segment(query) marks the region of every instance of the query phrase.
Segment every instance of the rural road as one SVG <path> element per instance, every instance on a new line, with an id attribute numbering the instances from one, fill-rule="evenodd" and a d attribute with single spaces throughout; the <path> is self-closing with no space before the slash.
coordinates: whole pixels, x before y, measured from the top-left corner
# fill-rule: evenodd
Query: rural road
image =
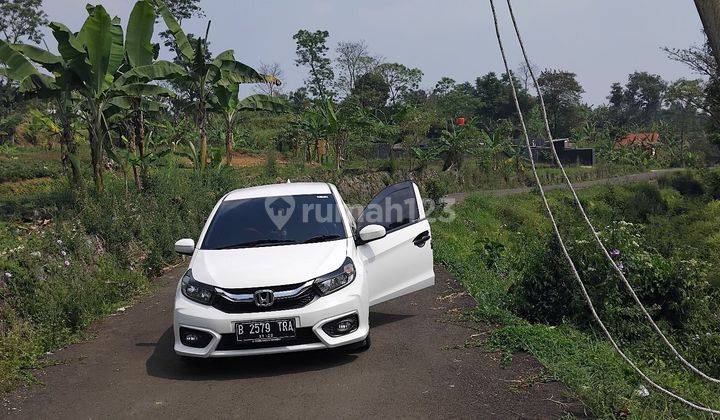
<path id="1" fill-rule="evenodd" d="M 21 389 L 6 397 L 0 415 L 10 418 L 211 418 L 532 418 L 559 417 L 568 412 L 584 417 L 584 407 L 563 384 L 548 378 L 538 362 L 526 355 L 517 355 L 508 367 L 501 366 L 500 354 L 464 344 L 484 340 L 489 327 L 461 320 L 475 303 L 442 268 L 436 266 L 437 282 L 435 287 L 376 306 L 371 313 L 373 345 L 367 352 L 356 354 L 324 351 L 246 358 L 212 360 L 198 367 L 184 365 L 172 351 L 172 305 L 175 286 L 185 267 L 177 267 L 158 279 L 159 290 L 147 295 L 132 307 L 93 325 L 91 339 L 56 352 L 51 358 L 59 363 L 37 373 L 40 384 Z"/>
<path id="2" fill-rule="evenodd" d="M 528 355 L 516 355 L 509 366 L 501 366 L 499 354 L 466 343 L 483 341 L 491 327 L 462 319 L 475 303 L 443 268 L 436 267 L 437 282 L 434 287 L 374 307 L 371 313 L 373 345 L 367 352 L 357 354 L 335 351 L 324 351 L 232 359 L 211 360 L 199 366 L 186 366 L 172 352 L 172 308 L 175 286 L 184 269 L 180 265 L 157 280 L 159 288 L 129 308 L 94 324 L 88 340 L 58 351 L 50 357 L 58 364 L 37 372 L 40 384 L 17 390 L 4 398 L 0 416 L 11 418 L 220 418 L 451 418 L 539 418 L 558 417 L 568 413 L 586 417 L 584 406 L 563 384 L 548 378 L 540 364 Z M 675 170 L 661 170 L 575 184 L 578 189 L 599 185 L 651 180 Z M 529 187 L 483 192 L 503 196 L 528 192 Z M 461 192 L 447 197 L 459 203 L 469 195 Z M 546 191 L 564 187 L 551 184 Z"/>
<path id="3" fill-rule="evenodd" d="M 669 169 L 662 169 L 641 173 L 624 175 L 611 178 L 607 178 L 580 182 L 573 182 L 573 186 L 578 190 L 592 187 L 600 185 L 614 185 L 626 183 L 648 181 L 656 180 L 664 175 L 687 170 L 684 168 L 671 168 Z M 462 201 L 467 198 L 469 194 L 480 193 L 495 196 L 507 196 L 520 194 L 530 192 L 533 188 L 525 187 L 518 188 L 465 192 L 450 194 L 443 199 L 449 203 L 457 203 Z M 545 192 L 549 191 L 566 188 L 566 184 L 553 184 L 542 187 Z"/>

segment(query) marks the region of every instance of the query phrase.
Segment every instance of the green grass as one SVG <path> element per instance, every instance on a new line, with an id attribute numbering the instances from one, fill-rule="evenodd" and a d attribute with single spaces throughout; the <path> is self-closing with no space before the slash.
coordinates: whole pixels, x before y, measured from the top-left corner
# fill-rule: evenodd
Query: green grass
<path id="1" fill-rule="evenodd" d="M 557 263 L 539 254 L 543 246 L 540 238 L 548 234 L 549 228 L 538 197 L 532 194 L 500 199 L 473 194 L 467 201 L 453 208 L 457 217 L 449 223 L 433 223 L 436 259 L 464 284 L 477 301 L 476 315 L 479 320 L 500 325 L 483 345 L 504 350 L 508 361 L 514 352 L 525 351 L 534 356 L 556 377 L 568 385 L 598 417 L 615 417 L 629 415 L 634 418 L 697 417 L 702 415 L 651 390 L 650 397 L 641 397 L 635 394 L 642 382 L 619 357 L 596 329 L 576 316 L 553 324 L 527 321 L 518 315 L 524 308 L 517 308 L 518 289 L 527 285 L 527 262 L 540 258 L 540 265 L 549 267 Z M 720 388 L 701 381 L 681 368 L 642 323 L 637 320 L 630 325 L 627 320 L 610 324 L 614 333 L 622 335 L 626 331 L 640 331 L 637 339 L 622 340 L 623 346 L 631 356 L 654 379 L 686 397 L 715 408 L 720 407 Z M 671 225 L 677 229 L 674 233 L 652 232 L 646 235 L 648 243 L 658 244 L 669 235 L 676 241 L 692 240 L 699 230 L 712 239 L 720 234 L 720 228 L 711 209 L 717 208 L 717 202 L 680 197 L 664 189 L 664 194 L 678 199 L 676 206 L 663 217 L 653 216 L 652 226 Z M 718 336 L 717 325 L 707 320 L 689 320 L 685 328 L 693 333 L 677 331 L 674 339 L 685 355 L 707 372 L 717 375 Z M 588 237 L 570 225 L 572 216 L 567 197 L 560 192 L 551 194 L 552 207 L 558 212 L 565 235 L 579 260 L 578 251 L 588 249 L 577 246 L 577 241 Z M 617 214 L 604 200 L 609 192 L 605 186 L 582 191 L 581 197 L 596 221 L 603 224 Z M 572 291 L 573 285 L 565 286 L 558 283 L 541 286 L 543 296 L 562 287 Z M 600 307 L 608 306 L 603 315 L 613 319 L 612 298 L 604 303 L 601 298 L 595 303 Z M 711 308 L 718 308 L 718 294 L 706 297 L 712 300 Z M 686 342 L 686 336 L 700 332 L 698 341 Z M 582 308 L 582 302 L 566 301 L 567 306 Z M 709 253 L 696 255 L 704 260 L 711 259 Z M 603 295 L 596 290 L 595 296 Z"/>

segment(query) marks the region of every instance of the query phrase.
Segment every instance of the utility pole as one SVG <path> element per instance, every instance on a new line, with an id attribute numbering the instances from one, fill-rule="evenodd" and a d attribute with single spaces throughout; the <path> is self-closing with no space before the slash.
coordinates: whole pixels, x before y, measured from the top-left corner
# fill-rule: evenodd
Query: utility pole
<path id="1" fill-rule="evenodd" d="M 696 6 L 699 14 L 714 57 L 719 69 L 720 67 L 720 0 L 694 0 Z"/>

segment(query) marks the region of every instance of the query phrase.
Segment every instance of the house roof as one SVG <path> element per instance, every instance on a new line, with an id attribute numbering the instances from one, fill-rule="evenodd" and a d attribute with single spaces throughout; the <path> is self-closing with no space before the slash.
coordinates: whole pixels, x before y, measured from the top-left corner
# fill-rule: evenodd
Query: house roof
<path id="1" fill-rule="evenodd" d="M 656 146 L 660 141 L 660 137 L 659 133 L 655 132 L 651 132 L 649 133 L 631 133 L 615 142 L 615 147 L 630 147 L 634 146 L 647 147 L 645 148 Z"/>
<path id="2" fill-rule="evenodd" d="M 328 183 L 318 183 L 302 182 L 300 183 L 288 183 L 257 186 L 233 191 L 228 194 L 225 199 L 227 201 L 254 198 L 274 197 L 300 195 L 327 194 L 333 194 Z"/>

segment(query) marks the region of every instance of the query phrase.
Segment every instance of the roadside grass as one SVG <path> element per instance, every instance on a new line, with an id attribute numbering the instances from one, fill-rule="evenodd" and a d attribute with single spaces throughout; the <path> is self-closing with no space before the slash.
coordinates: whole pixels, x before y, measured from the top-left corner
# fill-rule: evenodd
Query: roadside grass
<path id="1" fill-rule="evenodd" d="M 435 222 L 433 226 L 435 258 L 464 284 L 477 302 L 476 318 L 497 326 L 484 346 L 504 351 L 503 361 L 510 362 L 513 353 L 522 351 L 532 354 L 547 368 L 550 374 L 567 384 L 588 406 L 596 417 L 670 418 L 703 417 L 702 413 L 690 409 L 651 389 L 623 362 L 593 324 L 575 314 L 568 314 L 557 322 L 531 322 L 518 315 L 529 310 L 519 298 L 531 292 L 556 304 L 548 311 L 564 305 L 580 308 L 585 306 L 574 294 L 573 285 L 559 282 L 528 284 L 528 267 L 548 267 L 548 279 L 557 277 L 551 268 L 558 264 L 553 255 L 547 256 L 547 244 L 541 239 L 548 235 L 549 229 L 539 197 L 530 194 L 496 198 L 476 194 L 453 208 L 457 218 L 449 222 Z M 621 346 L 653 379 L 688 398 L 715 408 L 720 407 L 720 388 L 695 377 L 680 366 L 637 316 L 627 316 L 631 321 L 617 322 L 615 313 L 626 314 L 629 309 L 614 309 L 615 302 L 610 295 L 606 300 L 596 299 L 596 305 L 604 308 L 612 332 L 621 338 Z M 665 216 L 651 215 L 652 227 L 671 226 L 666 231 L 650 229 L 645 238 L 654 245 L 674 241 L 677 254 L 678 241 L 692 240 L 702 231 L 710 243 L 720 230 L 713 211 L 718 202 L 681 196 L 677 190 L 662 189 L 666 201 L 675 201 Z M 675 331 L 665 322 L 660 327 L 669 332 L 682 353 L 708 373 L 718 375 L 718 318 L 698 310 L 703 320 L 690 320 L 684 331 Z M 623 205 L 634 206 L 634 217 L 641 218 L 649 215 L 642 213 L 643 204 L 636 200 L 644 186 L 632 187 L 598 187 L 582 191 L 581 198 L 600 227 L 614 217 L 631 214 Z M 579 244 L 588 234 L 573 227 L 571 204 L 565 192 L 558 191 L 550 194 L 552 207 L 558 214 L 574 258 L 587 249 Z M 627 196 L 627 201 L 607 204 L 608 196 Z M 712 252 L 698 251 L 695 256 L 713 262 Z M 713 309 L 718 307 L 718 294 L 707 295 Z M 649 396 L 641 396 L 641 385 L 650 390 Z M 627 338 L 629 331 L 638 334 L 635 338 Z M 595 297 L 603 294 L 595 290 Z M 600 287 L 596 282 L 590 288 Z"/>

